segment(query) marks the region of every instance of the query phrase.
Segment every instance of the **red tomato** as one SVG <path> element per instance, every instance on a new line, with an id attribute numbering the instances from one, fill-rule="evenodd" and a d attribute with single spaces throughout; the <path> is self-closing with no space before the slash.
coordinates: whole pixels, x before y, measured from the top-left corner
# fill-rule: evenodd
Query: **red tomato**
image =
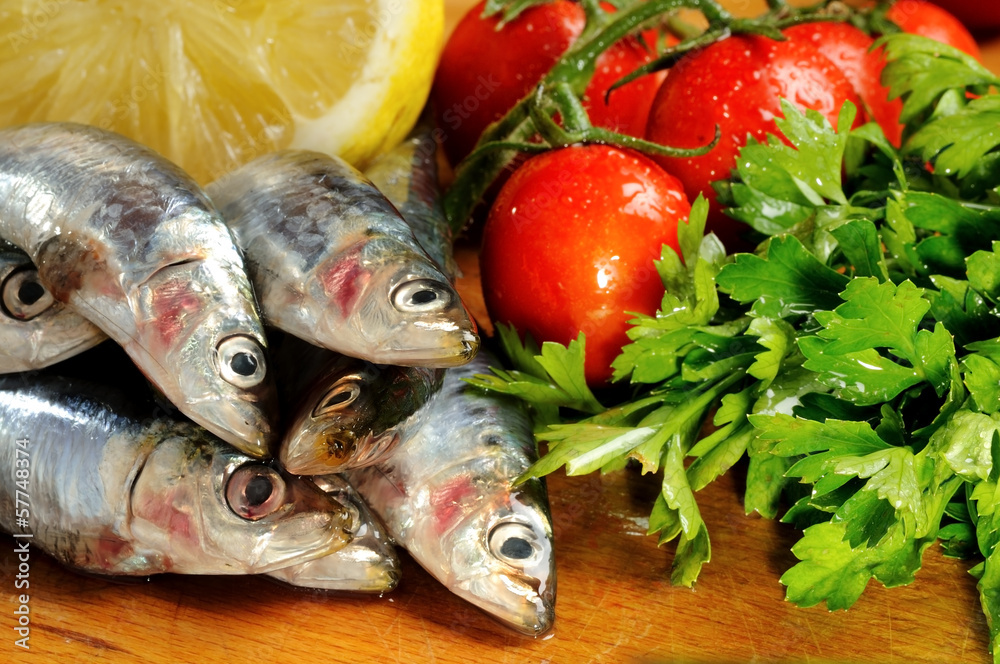
<path id="1" fill-rule="evenodd" d="M 934 4 L 941 6 L 958 19 L 966 26 L 975 26 L 975 30 L 984 30 L 1000 26 L 1000 3 L 992 2 L 984 2 L 984 0 L 933 0 Z"/>
<path id="2" fill-rule="evenodd" d="M 903 103 L 900 99 L 888 100 L 889 90 L 881 84 L 880 77 L 885 63 L 883 50 L 870 51 L 874 40 L 859 29 L 849 24 L 841 22 L 818 22 L 799 25 L 783 30 L 789 38 L 809 42 L 842 71 L 864 104 L 863 110 L 869 119 L 876 121 L 891 142 L 898 147 L 901 141 L 902 126 L 898 122 Z"/>
<path id="3" fill-rule="evenodd" d="M 898 147 L 901 142 L 902 125 L 898 122 L 903 100 L 888 100 L 888 88 L 881 85 L 881 72 L 885 65 L 884 50 L 870 51 L 873 40 L 858 29 L 848 24 L 839 22 L 819 22 L 795 26 L 784 31 L 791 38 L 805 40 L 811 43 L 843 72 L 863 101 L 869 118 L 879 123 L 889 140 Z M 978 58 L 979 52 L 976 42 L 960 22 L 941 8 L 919 0 L 903 0 L 894 4 L 886 16 L 898 23 L 904 31 L 943 41 Z"/>
<path id="4" fill-rule="evenodd" d="M 586 337 L 586 377 L 591 385 L 601 385 L 612 376 L 611 363 L 627 342 L 629 311 L 654 315 L 665 291 L 654 265 L 664 243 L 677 250 L 677 223 L 689 216 L 690 206 L 679 181 L 641 154 L 602 145 L 588 145 L 555 150 L 530 158 L 504 185 L 491 209 L 483 233 L 480 263 L 485 301 L 492 321 L 512 323 L 521 333 L 530 332 L 537 341 L 555 341 L 566 345 L 582 331 Z"/>
<path id="5" fill-rule="evenodd" d="M 675 65 L 659 90 L 651 112 L 646 134 L 648 139 L 669 146 L 689 148 L 706 145 L 712 140 L 717 124 L 721 129 L 721 141 L 708 153 L 697 158 L 655 157 L 663 168 L 680 179 L 690 201 L 703 192 L 712 203 L 707 228 L 714 231 L 731 251 L 748 247 L 740 237 L 746 228 L 743 224 L 727 217 L 720 211 L 711 182 L 729 177 L 739 150 L 745 144 L 748 134 L 763 141 L 766 133 L 779 134 L 773 118 L 781 115 L 780 99 L 784 97 L 799 107 L 818 111 L 834 125 L 843 102 L 849 100 L 861 109 L 861 102 L 843 73 L 811 44 L 797 40 L 778 41 L 756 36 L 734 36 L 688 55 Z"/>
<path id="6" fill-rule="evenodd" d="M 606 91 L 617 81 L 652 59 L 651 50 L 638 39 L 628 38 L 617 43 L 602 54 L 595 63 L 595 72 L 585 92 L 584 101 L 592 125 L 609 129 L 632 136 L 642 137 L 657 89 L 666 75 L 666 70 L 642 77 L 611 93 L 606 104 L 604 97 Z"/>
<path id="7" fill-rule="evenodd" d="M 903 31 L 924 36 L 948 44 L 965 52 L 977 59 L 981 59 L 979 48 L 974 38 L 960 21 L 947 11 L 933 4 L 920 0 L 898 0 L 885 15 L 898 25 Z M 983 3 L 983 5 L 991 5 L 994 3 Z M 985 8 L 987 15 L 990 8 Z"/>
<path id="8" fill-rule="evenodd" d="M 581 6 L 566 0 L 558 0 L 528 9 L 498 31 L 499 16 L 481 20 L 484 2 L 477 4 L 461 20 L 444 47 L 431 94 L 437 125 L 444 131 L 443 146 L 450 162 L 454 165 L 470 152 L 487 126 L 500 118 L 531 90 L 579 35 L 586 24 Z M 655 91 L 666 72 L 643 77 L 614 92 L 606 106 L 604 95 L 611 83 L 650 60 L 653 55 L 635 38 L 629 38 L 614 45 L 597 59 L 593 78 L 585 93 L 587 107 L 593 124 L 637 136 L 642 135 Z"/>

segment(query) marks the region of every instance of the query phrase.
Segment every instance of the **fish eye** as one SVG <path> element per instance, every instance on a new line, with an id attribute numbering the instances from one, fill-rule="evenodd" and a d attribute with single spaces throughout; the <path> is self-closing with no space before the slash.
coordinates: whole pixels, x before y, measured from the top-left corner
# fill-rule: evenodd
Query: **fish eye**
<path id="1" fill-rule="evenodd" d="M 5 311 L 14 318 L 26 321 L 38 316 L 54 304 L 53 295 L 39 282 L 37 270 L 32 266 L 12 272 L 2 284 L 2 300 Z"/>
<path id="2" fill-rule="evenodd" d="M 261 383 L 265 377 L 266 365 L 264 350 L 256 340 L 247 336 L 238 335 L 223 339 L 217 347 L 217 355 L 221 377 L 227 382 L 239 388 L 251 388 Z"/>
<path id="3" fill-rule="evenodd" d="M 319 401 L 312 412 L 312 417 L 317 418 L 342 410 L 355 401 L 361 395 L 361 384 L 353 377 L 340 380 L 329 390 L 324 395 Z"/>
<path id="4" fill-rule="evenodd" d="M 253 464 L 238 468 L 232 475 L 227 483 L 226 496 L 230 509 L 243 519 L 254 521 L 270 515 L 284 503 L 285 484 L 279 473 L 268 466 Z"/>
<path id="5" fill-rule="evenodd" d="M 443 310 L 452 305 L 451 289 L 445 284 L 431 279 L 415 279 L 403 283 L 396 287 L 392 295 L 392 304 L 398 310 L 405 313 L 429 313 Z"/>
<path id="6" fill-rule="evenodd" d="M 502 522 L 492 528 L 488 536 L 488 544 L 491 554 L 501 561 L 513 566 L 523 568 L 535 564 L 540 560 L 543 550 L 534 531 L 528 525 L 518 522 Z"/>

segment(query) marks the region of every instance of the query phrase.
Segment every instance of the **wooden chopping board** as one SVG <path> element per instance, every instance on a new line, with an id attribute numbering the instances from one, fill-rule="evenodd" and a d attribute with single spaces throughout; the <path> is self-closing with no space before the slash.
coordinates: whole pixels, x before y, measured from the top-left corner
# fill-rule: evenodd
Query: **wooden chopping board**
<path id="1" fill-rule="evenodd" d="M 555 630 L 539 639 L 521 637 L 454 596 L 404 556 L 404 577 L 399 589 L 383 597 L 328 596 L 294 591 L 255 577 L 161 577 L 148 582 L 124 584 L 70 574 L 36 550 L 31 553 L 28 591 L 15 589 L 18 560 L 13 537 L 0 535 L 0 662 L 248 662 L 456 662 L 608 662 L 820 662 L 887 664 L 896 662 L 963 663 L 989 662 L 987 629 L 968 564 L 943 558 L 937 545 L 930 548 L 914 585 L 888 590 L 873 583 L 850 611 L 832 613 L 821 607 L 802 609 L 785 602 L 779 576 L 796 561 L 789 551 L 798 535 L 790 526 L 743 515 L 739 467 L 697 495 L 712 539 L 713 556 L 693 590 L 669 586 L 672 546 L 661 548 L 645 533 L 649 506 L 658 488 L 656 479 L 629 472 L 569 479 L 557 473 L 549 481 L 556 542 L 559 593 Z M 474 250 L 460 252 L 465 273 L 461 287 L 470 306 L 482 314 Z M 30 593 L 31 633 L 28 652 L 14 645 L 18 594 Z M 1000 37 L 982 36 L 985 64 L 1000 72 Z M 752 14 L 761 10 L 764 3 L 736 0 L 725 4 Z M 450 25 L 471 2 L 448 0 Z"/>

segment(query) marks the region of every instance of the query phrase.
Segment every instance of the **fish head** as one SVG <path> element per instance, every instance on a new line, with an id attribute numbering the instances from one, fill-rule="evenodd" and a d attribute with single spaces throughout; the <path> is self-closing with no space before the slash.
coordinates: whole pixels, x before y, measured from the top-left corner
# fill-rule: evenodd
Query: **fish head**
<path id="1" fill-rule="evenodd" d="M 482 609 L 493 618 L 526 635 L 538 636 L 550 629 L 554 621 L 556 579 L 551 522 L 544 485 L 539 479 L 531 479 L 516 487 L 507 484 L 507 492 L 494 487 L 462 496 L 455 494 L 435 508 L 433 498 L 430 512 L 437 512 L 438 523 L 428 532 L 441 532 L 442 527 L 449 528 L 442 534 L 439 553 L 450 576 L 446 584 L 453 592 Z M 441 517 L 441 505 L 446 513 L 459 504 L 465 504 L 464 517 L 450 526 Z M 502 477 L 515 476 L 505 472 Z"/>
<path id="2" fill-rule="evenodd" d="M 0 251 L 0 374 L 43 368 L 87 350 L 105 339 L 104 333 L 92 323 L 54 299 L 53 294 L 41 283 L 37 270 L 26 255 Z"/>
<path id="3" fill-rule="evenodd" d="M 287 427 L 279 448 L 278 457 L 283 467 L 297 475 L 324 475 L 338 470 L 357 456 L 359 432 L 355 425 L 367 423 L 375 418 L 380 406 L 376 398 L 376 386 L 380 372 L 379 367 L 366 361 L 341 355 L 333 355 L 301 400 Z"/>
<path id="4" fill-rule="evenodd" d="M 264 573 L 323 556 L 347 546 L 356 527 L 351 512 L 309 482 L 239 452 L 198 427 L 185 423 L 176 427 L 154 446 L 132 487 L 130 529 L 137 540 L 147 547 L 163 553 L 170 571 L 179 573 L 238 574 Z"/>
<path id="5" fill-rule="evenodd" d="M 271 445 L 277 437 L 277 397 L 266 354 L 266 340 L 252 291 L 235 248 L 228 254 L 223 246 L 215 251 L 191 241 L 180 248 L 173 262 L 160 268 L 138 287 L 135 297 L 140 344 L 148 360 L 141 369 L 181 411 L 198 423 L 247 454 L 260 458 L 269 456 Z M 198 253 L 191 255 L 191 247 L 197 247 Z"/>
<path id="6" fill-rule="evenodd" d="M 288 471 L 298 475 L 322 475 L 370 465 L 386 455 L 398 441 L 397 425 L 418 410 L 440 386 L 443 376 L 441 371 L 427 368 L 378 365 L 358 359 L 337 355 L 332 357 L 306 392 L 286 429 L 278 454 L 281 463 Z"/>
<path id="7" fill-rule="evenodd" d="M 332 304 L 321 322 L 330 335 L 339 336 L 338 343 L 345 343 L 347 334 L 351 334 L 354 346 L 332 349 L 383 364 L 443 367 L 463 365 L 473 358 L 480 345 L 477 326 L 451 282 L 429 258 L 393 237 L 368 238 L 353 251 L 338 256 L 334 264 L 326 266 L 325 275 L 336 274 L 336 278 L 321 278 Z M 344 274 L 355 274 L 348 280 Z"/>
<path id="8" fill-rule="evenodd" d="M 303 563 L 287 566 L 268 574 L 271 578 L 295 586 L 328 591 L 383 593 L 393 590 L 398 584 L 401 575 L 400 562 L 390 538 L 378 519 L 351 485 L 338 474 L 313 478 L 317 487 L 348 509 L 356 526 L 350 544 L 331 554 Z"/>

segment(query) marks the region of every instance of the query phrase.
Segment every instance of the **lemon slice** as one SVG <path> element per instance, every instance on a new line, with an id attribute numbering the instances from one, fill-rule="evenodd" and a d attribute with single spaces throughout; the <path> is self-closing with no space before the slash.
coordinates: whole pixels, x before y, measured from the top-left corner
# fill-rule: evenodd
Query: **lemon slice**
<path id="1" fill-rule="evenodd" d="M 156 149 L 205 184 L 260 154 L 287 147 L 311 149 L 341 156 L 359 167 L 403 138 L 414 123 L 426 99 L 442 41 L 444 3 L 435 0 L 0 0 L 0 126 L 36 121 L 78 121 L 114 130 Z"/>

